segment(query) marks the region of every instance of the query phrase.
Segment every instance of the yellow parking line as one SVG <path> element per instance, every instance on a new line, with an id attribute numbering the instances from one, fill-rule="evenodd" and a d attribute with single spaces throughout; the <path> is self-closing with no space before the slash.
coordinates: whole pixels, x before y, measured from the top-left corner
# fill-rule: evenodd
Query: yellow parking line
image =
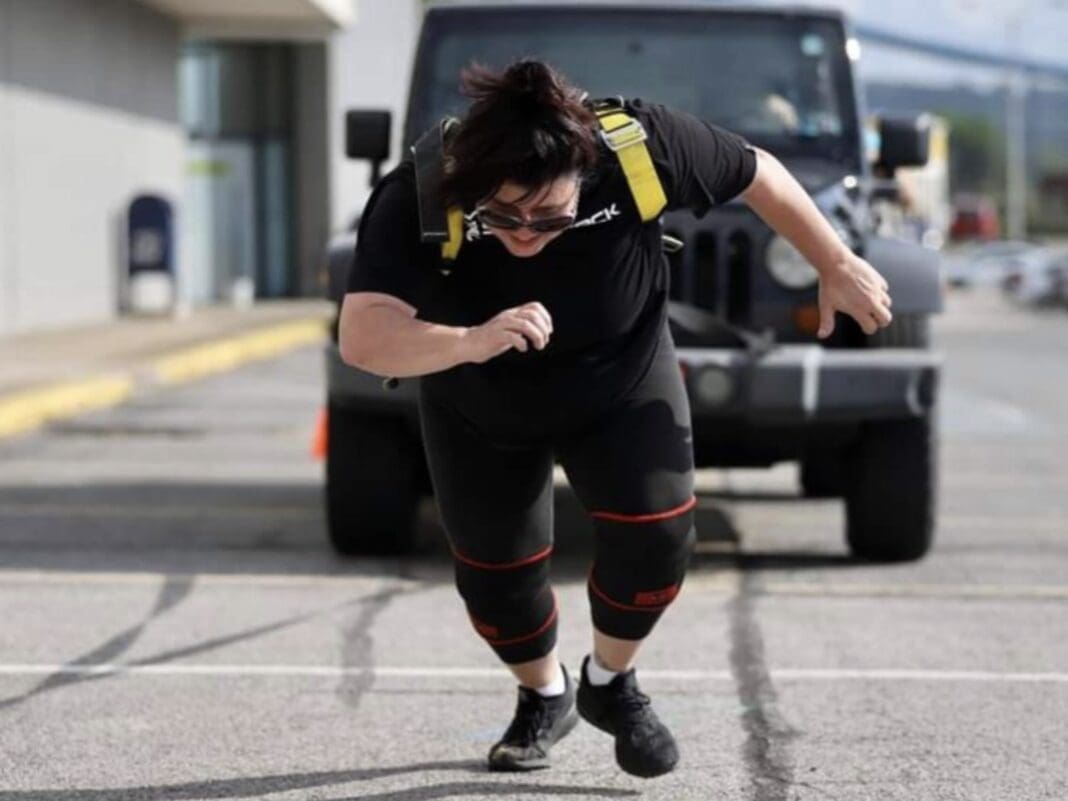
<path id="1" fill-rule="evenodd" d="M 181 350 L 155 360 L 149 367 L 149 373 L 157 383 L 171 385 L 230 370 L 248 362 L 270 358 L 301 346 L 320 342 L 328 335 L 323 318 L 308 318 L 271 326 L 255 331 Z M 136 372 L 126 373 L 113 373 L 53 384 L 0 397 L 0 438 L 26 433 L 54 420 L 116 405 L 128 399 L 137 387 Z"/>
<path id="2" fill-rule="evenodd" d="M 226 371 L 252 361 L 264 359 L 281 354 L 294 348 L 323 341 L 327 333 L 323 320 L 319 317 L 284 324 L 183 350 L 155 361 L 151 367 L 153 374 L 160 383 L 171 385 Z"/>
<path id="3" fill-rule="evenodd" d="M 133 391 L 134 381 L 127 375 L 111 375 L 55 384 L 13 394 L 0 399 L 0 437 L 12 436 L 30 431 L 52 420 L 115 405 L 127 399 Z"/>

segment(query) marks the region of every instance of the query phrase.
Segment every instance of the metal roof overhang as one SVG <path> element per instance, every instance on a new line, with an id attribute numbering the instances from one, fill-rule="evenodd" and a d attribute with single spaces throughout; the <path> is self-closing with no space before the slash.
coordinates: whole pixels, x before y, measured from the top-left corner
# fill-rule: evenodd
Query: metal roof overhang
<path id="1" fill-rule="evenodd" d="M 189 34 L 231 37 L 283 38 L 324 36 L 353 22 L 355 15 L 353 0 L 139 0 L 145 4 L 181 21 Z"/>

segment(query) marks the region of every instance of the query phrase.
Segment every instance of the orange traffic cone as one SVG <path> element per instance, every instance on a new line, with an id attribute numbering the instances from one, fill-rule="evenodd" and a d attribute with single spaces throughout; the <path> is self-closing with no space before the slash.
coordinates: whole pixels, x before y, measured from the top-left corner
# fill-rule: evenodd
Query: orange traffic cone
<path id="1" fill-rule="evenodd" d="M 317 417 L 310 447 L 310 454 L 311 458 L 317 461 L 321 461 L 325 460 L 327 453 L 327 443 L 329 420 L 328 410 L 324 407 L 319 410 Z"/>

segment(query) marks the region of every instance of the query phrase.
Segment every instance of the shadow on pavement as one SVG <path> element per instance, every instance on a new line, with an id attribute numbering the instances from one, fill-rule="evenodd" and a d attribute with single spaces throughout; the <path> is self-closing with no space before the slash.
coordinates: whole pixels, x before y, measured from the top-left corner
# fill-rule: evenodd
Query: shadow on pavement
<path id="1" fill-rule="evenodd" d="M 474 774 L 487 774 L 485 763 L 468 760 L 420 763 L 373 768 L 210 780 L 164 785 L 99 789 L 90 788 L 15 790 L 0 791 L 0 801 L 183 801 L 187 799 L 220 799 L 262 797 L 269 794 L 392 777 L 406 774 L 439 771 L 462 771 Z M 505 796 L 534 794 L 603 797 L 634 797 L 641 793 L 618 788 L 507 782 L 475 782 L 471 781 L 430 785 L 373 794 L 362 794 L 352 798 L 400 801 L 425 801 L 439 798 L 485 796 Z"/>
<path id="2" fill-rule="evenodd" d="M 367 634 L 378 615 L 396 596 L 418 591 L 421 584 L 388 587 L 368 595 L 348 599 L 331 607 L 275 620 L 271 622 L 158 652 L 125 662 L 125 667 L 157 666 L 214 651 L 306 622 L 326 612 L 348 607 L 359 608 L 359 613 L 346 633 L 346 667 L 373 663 L 370 653 L 371 639 Z M 154 620 L 177 605 L 189 595 L 193 585 L 193 578 L 168 576 L 159 591 L 156 604 L 143 620 L 113 636 L 99 646 L 65 663 L 63 668 L 49 675 L 35 686 L 18 695 L 0 699 L 0 712 L 16 706 L 36 696 L 75 684 L 112 679 L 123 674 L 115 672 L 80 673 L 69 670 L 81 666 L 95 666 L 119 661 Z M 345 680 L 343 697 L 351 709 L 357 707 L 373 679 L 370 675 L 362 674 Z"/>
<path id="3" fill-rule="evenodd" d="M 392 576 L 447 583 L 453 582 L 451 559 L 433 500 L 425 498 L 420 508 L 417 553 L 406 557 L 340 558 L 333 553 L 327 540 L 321 487 L 313 484 L 226 484 L 213 483 L 106 483 L 82 485 L 0 487 L 0 563 L 7 569 L 92 572 L 148 572 L 166 574 L 276 574 L 318 576 Z M 694 569 L 790 569 L 860 565 L 846 555 L 822 553 L 746 553 L 737 549 L 742 538 L 728 514 L 714 502 L 717 497 L 737 499 L 737 495 L 702 494 L 696 517 L 699 543 L 713 545 L 713 554 L 699 548 L 692 563 Z M 557 487 L 554 501 L 555 530 L 554 575 L 564 579 L 583 579 L 592 553 L 592 525 L 569 487 Z"/>

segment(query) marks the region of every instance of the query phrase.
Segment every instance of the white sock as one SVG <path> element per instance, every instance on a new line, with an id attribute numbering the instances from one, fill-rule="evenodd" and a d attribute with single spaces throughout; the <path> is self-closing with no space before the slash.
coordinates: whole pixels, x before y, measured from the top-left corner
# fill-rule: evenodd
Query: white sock
<path id="1" fill-rule="evenodd" d="M 603 666 L 600 662 L 595 654 L 591 653 L 586 665 L 587 676 L 591 684 L 595 686 L 603 686 L 608 684 L 619 674 Z"/>
<path id="2" fill-rule="evenodd" d="M 542 687 L 537 687 L 533 689 L 542 697 L 549 697 L 558 696 L 564 693 L 566 687 L 564 675 L 563 671 L 557 662 L 556 667 L 556 674 L 554 680 Z"/>

